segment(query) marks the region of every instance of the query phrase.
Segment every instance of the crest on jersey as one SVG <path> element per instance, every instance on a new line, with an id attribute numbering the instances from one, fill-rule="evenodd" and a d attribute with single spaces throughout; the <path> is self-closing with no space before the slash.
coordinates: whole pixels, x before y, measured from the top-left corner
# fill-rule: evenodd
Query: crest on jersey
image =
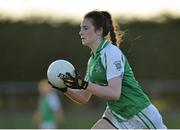
<path id="1" fill-rule="evenodd" d="M 121 69 L 121 61 L 116 61 L 113 63 L 118 71 L 119 70 Z"/>
<path id="2" fill-rule="evenodd" d="M 102 72 L 101 66 L 100 66 L 99 62 L 98 62 L 95 67 L 96 68 L 94 68 L 96 73 L 101 72 Z"/>

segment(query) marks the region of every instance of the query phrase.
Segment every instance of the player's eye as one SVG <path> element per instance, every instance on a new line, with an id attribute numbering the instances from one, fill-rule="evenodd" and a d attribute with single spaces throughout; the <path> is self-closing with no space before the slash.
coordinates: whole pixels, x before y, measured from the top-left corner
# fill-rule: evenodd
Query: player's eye
<path id="1" fill-rule="evenodd" d="M 80 29 L 84 30 L 88 30 L 90 28 L 87 26 L 82 26 L 82 28 Z"/>
<path id="2" fill-rule="evenodd" d="M 84 30 L 88 30 L 88 27 L 84 27 Z"/>
<path id="3" fill-rule="evenodd" d="M 82 26 L 81 28 L 80 26 L 80 31 L 85 31 L 89 29 L 90 28 L 86 26 Z"/>

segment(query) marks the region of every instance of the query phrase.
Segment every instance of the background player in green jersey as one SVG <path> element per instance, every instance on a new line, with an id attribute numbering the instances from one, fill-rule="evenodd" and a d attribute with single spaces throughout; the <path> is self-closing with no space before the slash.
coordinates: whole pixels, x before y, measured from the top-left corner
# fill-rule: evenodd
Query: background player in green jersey
<path id="1" fill-rule="evenodd" d="M 111 129 L 115 128 L 136 129 L 162 129 L 167 127 L 163 123 L 161 116 L 155 106 L 151 103 L 149 99 L 142 90 L 141 87 L 136 80 L 127 59 L 118 47 L 121 40 L 121 32 L 115 32 L 116 29 L 114 28 L 111 16 L 108 12 L 104 11 L 91 11 L 85 15 L 83 20 L 80 26 L 80 31 L 79 33 L 82 40 L 82 44 L 90 48 L 91 50 L 91 55 L 88 62 L 87 67 L 87 72 L 85 78 L 81 78 L 81 77 L 76 71 L 76 75 L 77 76 L 73 77 L 68 73 L 69 78 L 63 78 L 64 82 L 67 87 L 62 90 L 67 96 L 76 101 L 80 103 L 87 103 L 91 96 L 91 95 L 95 95 L 106 100 L 107 100 L 107 106 L 105 111 L 102 117 L 96 122 L 92 128 L 99 129 L 107 128 Z"/>
<path id="2" fill-rule="evenodd" d="M 63 112 L 61 102 L 58 95 L 54 92 L 51 86 L 49 85 L 47 80 L 46 79 L 42 79 L 44 80 L 39 81 L 38 86 L 39 97 L 38 102 L 37 109 L 34 114 L 33 116 L 33 120 L 38 126 L 38 128 L 43 129 L 53 129 L 61 127 L 60 125 L 62 125 L 63 121 Z"/>

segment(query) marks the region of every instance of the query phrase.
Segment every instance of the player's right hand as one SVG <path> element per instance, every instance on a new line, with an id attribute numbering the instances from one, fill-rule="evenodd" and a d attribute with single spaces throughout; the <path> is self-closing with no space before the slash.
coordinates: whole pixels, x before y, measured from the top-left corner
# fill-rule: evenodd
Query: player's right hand
<path id="1" fill-rule="evenodd" d="M 88 86 L 88 82 L 83 79 L 77 71 L 76 69 L 75 71 L 75 77 L 74 77 L 68 72 L 66 72 L 67 77 L 70 77 L 68 78 L 62 78 L 64 82 L 64 83 L 68 88 L 75 89 L 84 89 L 85 90 Z"/>
<path id="2" fill-rule="evenodd" d="M 54 86 L 49 80 L 48 82 L 52 87 L 53 88 L 64 93 L 67 92 L 67 87 L 63 88 L 61 88 Z"/>

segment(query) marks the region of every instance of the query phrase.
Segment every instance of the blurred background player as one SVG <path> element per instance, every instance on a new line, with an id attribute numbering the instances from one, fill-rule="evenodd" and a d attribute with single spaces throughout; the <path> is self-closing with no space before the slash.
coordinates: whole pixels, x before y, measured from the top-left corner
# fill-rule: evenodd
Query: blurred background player
<path id="1" fill-rule="evenodd" d="M 38 128 L 43 129 L 53 129 L 61 127 L 63 127 L 59 125 L 62 125 L 63 121 L 63 112 L 61 104 L 59 97 L 53 90 L 51 86 L 49 85 L 47 80 L 46 79 L 42 79 L 38 84 L 39 99 L 38 100 L 38 107 L 36 111 L 33 116 L 33 121 L 37 126 L 38 124 Z"/>

